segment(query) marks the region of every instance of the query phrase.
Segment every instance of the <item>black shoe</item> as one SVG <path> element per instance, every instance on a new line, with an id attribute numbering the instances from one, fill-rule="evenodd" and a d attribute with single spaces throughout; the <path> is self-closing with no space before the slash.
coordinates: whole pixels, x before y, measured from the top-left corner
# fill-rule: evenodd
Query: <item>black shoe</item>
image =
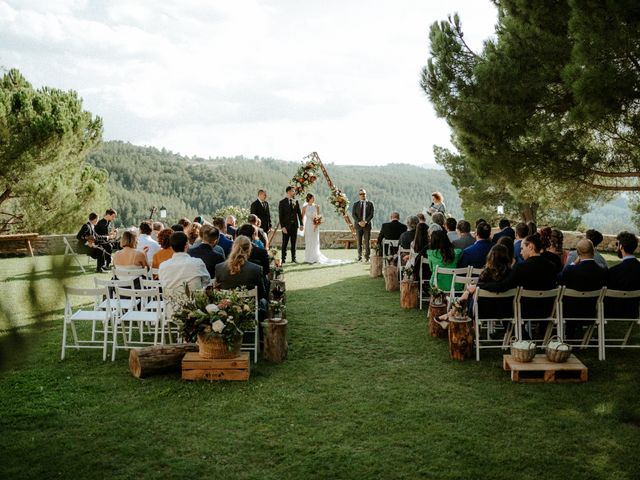
<path id="1" fill-rule="evenodd" d="M 105 270 L 102 268 L 98 267 L 97 269 L 96 267 L 96 273 L 105 273 Z"/>
<path id="2" fill-rule="evenodd" d="M 296 259 L 294 257 L 292 260 L 292 263 L 296 263 L 297 264 L 298 263 Z"/>
<path id="3" fill-rule="evenodd" d="M 102 268 L 102 270 L 107 271 L 111 270 L 113 268 L 109 265 L 104 265 Z"/>
<path id="4" fill-rule="evenodd" d="M 358 257 L 356 261 L 358 262 L 362 261 L 362 257 Z"/>

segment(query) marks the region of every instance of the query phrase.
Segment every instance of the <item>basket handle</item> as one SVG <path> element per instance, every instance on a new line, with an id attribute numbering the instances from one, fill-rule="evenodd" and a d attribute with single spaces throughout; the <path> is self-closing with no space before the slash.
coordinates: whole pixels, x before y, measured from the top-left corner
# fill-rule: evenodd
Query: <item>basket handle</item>
<path id="1" fill-rule="evenodd" d="M 569 351 L 571 350 L 571 346 L 563 341 L 558 335 L 553 335 L 555 336 L 550 337 L 549 342 L 550 343 L 555 339 L 557 339 L 557 344 L 555 348 L 551 349 L 551 350 L 555 351 L 559 351 L 559 347 L 565 345 L 569 347 Z M 549 348 L 549 344 L 547 344 L 547 348 Z"/>

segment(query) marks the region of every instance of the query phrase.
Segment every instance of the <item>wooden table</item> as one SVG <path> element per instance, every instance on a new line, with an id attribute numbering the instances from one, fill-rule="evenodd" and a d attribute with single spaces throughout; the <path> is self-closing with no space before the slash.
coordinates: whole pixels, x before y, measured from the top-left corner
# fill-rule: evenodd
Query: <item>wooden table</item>
<path id="1" fill-rule="evenodd" d="M 21 234 L 16 234 L 0 235 L 0 242 L 21 241 L 25 241 L 27 249 L 31 256 L 33 257 L 34 253 L 32 248 L 31 241 L 37 239 L 39 235 L 38 233 L 23 233 Z"/>

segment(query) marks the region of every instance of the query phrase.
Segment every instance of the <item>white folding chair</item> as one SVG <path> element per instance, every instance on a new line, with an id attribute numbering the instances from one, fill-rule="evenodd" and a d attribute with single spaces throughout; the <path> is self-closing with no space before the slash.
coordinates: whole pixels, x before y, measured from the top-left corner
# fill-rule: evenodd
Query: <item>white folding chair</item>
<path id="1" fill-rule="evenodd" d="M 496 293 L 477 288 L 474 295 L 473 312 L 475 333 L 476 361 L 480 360 L 480 349 L 497 348 L 504 349 L 508 347 L 511 341 L 512 334 L 517 321 L 517 300 L 519 296 L 519 288 L 515 288 L 501 293 Z M 506 299 L 512 299 L 512 316 L 505 316 L 505 318 L 493 318 L 482 315 L 482 310 L 483 298 L 490 302 L 495 302 Z M 494 332 L 497 322 L 503 322 L 508 321 L 509 323 L 505 331 L 503 339 L 499 340 L 492 339 L 490 335 Z M 482 339 L 482 334 L 483 324 L 486 331 L 486 338 Z"/>
<path id="2" fill-rule="evenodd" d="M 63 237 L 63 241 L 65 246 L 64 257 L 69 256 L 71 256 L 75 261 L 78 265 L 83 273 L 86 273 L 85 269 L 81 262 L 79 258 L 79 254 L 75 252 L 68 240 L 64 235 Z"/>
<path id="3" fill-rule="evenodd" d="M 447 310 L 449 310 L 453 301 L 457 298 L 460 298 L 465 292 L 468 286 L 476 285 L 479 279 L 477 277 L 461 276 L 454 274 L 452 278 L 451 288 L 449 294 L 447 301 Z"/>
<path id="4" fill-rule="evenodd" d="M 398 261 L 399 281 L 403 281 L 403 275 L 404 269 L 408 266 L 413 266 L 409 263 L 411 258 L 411 253 L 412 253 L 411 249 L 406 249 L 399 246 L 397 254 L 398 256 Z M 403 262 L 403 256 L 408 256 L 407 262 Z"/>
<path id="5" fill-rule="evenodd" d="M 470 266 L 469 267 L 469 275 L 473 277 L 480 276 L 480 275 L 484 269 L 485 268 L 478 268 Z"/>
<path id="6" fill-rule="evenodd" d="M 161 343 L 165 345 L 165 339 L 168 335 L 169 340 L 169 344 L 173 343 L 172 338 L 172 334 L 176 333 L 176 342 L 180 344 L 181 337 L 178 325 L 168 318 L 165 311 L 165 302 L 163 298 L 161 284 L 159 280 L 147 279 L 140 279 L 140 285 L 142 289 L 149 289 L 158 288 L 160 291 L 159 299 L 150 301 L 144 306 L 144 310 L 153 311 L 159 311 L 161 318 Z"/>
<path id="7" fill-rule="evenodd" d="M 602 315 L 602 299 L 605 293 L 605 288 L 593 291 L 579 291 L 563 287 L 558 303 L 559 309 L 559 314 L 558 335 L 565 343 L 575 343 L 579 341 L 580 348 L 597 347 L 599 360 L 602 360 L 601 330 L 600 326 Z M 569 316 L 565 310 L 565 300 L 576 302 L 583 302 L 591 300 L 593 307 L 592 315 L 581 317 Z M 566 322 L 573 322 L 590 323 L 582 338 L 578 339 L 567 338 L 566 329 Z M 596 345 L 590 343 L 595 329 L 597 329 L 598 340 Z"/>
<path id="8" fill-rule="evenodd" d="M 640 344 L 630 345 L 628 343 L 635 325 L 640 325 L 640 290 L 634 291 L 629 291 L 611 290 L 607 288 L 602 297 L 602 319 L 600 323 L 601 333 L 601 344 L 602 360 L 605 360 L 606 348 L 640 348 Z M 633 312 L 634 316 L 626 318 L 620 317 L 611 311 L 611 306 L 617 302 L 626 302 L 629 306 L 630 313 Z M 628 327 L 622 337 L 614 337 L 608 338 L 607 331 L 614 324 L 623 324 L 627 323 Z"/>
<path id="9" fill-rule="evenodd" d="M 558 302 L 562 289 L 559 287 L 549 290 L 529 290 L 520 288 L 517 300 L 517 311 L 516 334 L 519 340 L 523 338 L 523 328 L 526 322 L 532 339 L 533 337 L 533 331 L 532 326 L 533 322 L 548 322 L 547 328 L 544 335 L 543 342 L 546 345 L 550 339 L 553 327 L 559 325 L 559 313 Z M 550 306 L 549 315 L 539 318 L 538 317 L 530 318 L 524 317 L 522 311 L 522 299 L 539 300 L 543 300 L 548 299 Z"/>
<path id="10" fill-rule="evenodd" d="M 440 276 L 445 275 L 450 275 L 452 278 L 457 275 L 461 277 L 465 277 L 468 276 L 469 269 L 468 267 L 460 268 L 447 268 L 439 266 L 436 266 L 435 272 L 433 277 L 434 279 L 434 287 L 438 288 L 442 290 L 442 280 L 438 286 L 438 280 Z M 455 285 L 452 281 L 451 288 L 455 288 Z"/>
<path id="11" fill-rule="evenodd" d="M 148 278 L 148 270 L 145 268 L 136 268 L 118 267 L 114 267 L 113 272 L 114 276 L 121 280 L 126 280 L 133 279 L 134 281 L 139 278 L 143 279 Z"/>
<path id="12" fill-rule="evenodd" d="M 107 288 L 81 288 L 64 286 L 65 297 L 64 318 L 61 359 L 65 359 L 65 350 L 69 347 L 78 349 L 85 348 L 102 349 L 103 353 L 103 361 L 106 360 L 109 331 L 109 327 L 111 316 L 111 307 L 104 310 L 98 310 L 96 307 L 103 297 L 106 297 L 108 302 L 109 294 Z M 91 340 L 80 340 L 76 326 L 77 322 L 90 322 L 94 324 L 98 322 L 102 323 L 103 340 L 95 340 L 95 330 L 93 331 Z M 89 310 L 79 309 L 74 312 L 72 299 L 77 297 L 92 297 L 94 301 L 94 308 Z M 68 328 L 71 329 L 74 345 L 67 345 Z"/>
<path id="13" fill-rule="evenodd" d="M 424 278 L 423 273 L 423 266 L 428 264 L 428 258 L 424 257 L 421 257 L 421 261 L 420 263 L 418 275 L 419 281 L 419 308 L 422 309 L 423 307 L 423 302 L 425 301 L 424 294 L 424 283 L 429 284 L 430 280 L 430 277 Z"/>
<path id="14" fill-rule="evenodd" d="M 151 278 L 154 279 L 159 279 L 159 268 L 151 268 L 150 273 Z"/>
<path id="15" fill-rule="evenodd" d="M 116 287 L 117 310 L 118 310 L 117 316 L 113 318 L 112 324 L 113 328 L 112 362 L 115 359 L 117 348 L 129 348 L 129 344 L 134 343 L 145 345 L 158 345 L 158 340 L 159 329 L 161 322 L 161 314 L 159 310 L 145 310 L 146 305 L 154 300 L 158 302 L 160 293 L 158 288 L 142 289 L 129 289 Z M 134 303 L 140 305 L 140 310 L 131 309 L 127 310 L 122 309 L 122 297 L 130 297 Z M 153 329 L 153 342 L 148 341 L 144 341 L 144 325 L 150 325 Z M 140 332 L 140 341 L 136 342 L 132 342 L 132 331 L 134 323 L 138 325 Z M 123 342 L 119 347 L 118 343 L 118 327 L 120 325 Z M 125 332 L 125 323 L 128 327 L 129 339 L 127 339 L 127 332 Z"/>
<path id="16" fill-rule="evenodd" d="M 253 352 L 254 362 L 256 364 L 258 360 L 259 340 L 259 327 L 258 288 L 254 287 L 253 289 L 239 294 L 240 297 L 249 298 L 254 298 L 255 329 L 245 331 L 245 333 L 253 333 L 253 342 L 244 342 L 244 339 L 240 350 Z"/>
<path id="17" fill-rule="evenodd" d="M 108 288 L 108 296 L 101 301 L 96 307 L 97 310 L 110 310 L 112 319 L 118 315 L 118 302 L 120 302 L 121 310 L 129 310 L 133 308 L 137 308 L 138 304 L 133 302 L 133 300 L 125 298 L 120 299 L 116 298 L 115 289 L 117 287 L 132 289 L 134 288 L 134 279 L 122 280 L 101 279 L 94 276 L 94 283 L 97 288 Z M 92 330 L 92 340 L 94 339 L 95 329 L 95 321 Z"/>
<path id="18" fill-rule="evenodd" d="M 393 240 L 383 239 L 382 244 L 383 267 L 389 266 L 388 256 L 392 255 L 390 252 L 392 247 L 397 248 L 399 245 L 399 240 Z"/>

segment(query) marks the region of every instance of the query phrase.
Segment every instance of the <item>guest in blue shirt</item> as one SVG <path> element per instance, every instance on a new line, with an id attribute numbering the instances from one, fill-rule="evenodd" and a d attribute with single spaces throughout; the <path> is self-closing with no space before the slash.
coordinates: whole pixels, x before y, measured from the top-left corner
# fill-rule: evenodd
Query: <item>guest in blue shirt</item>
<path id="1" fill-rule="evenodd" d="M 472 245 L 463 250 L 458 266 L 462 268 L 470 266 L 476 268 L 483 268 L 486 262 L 487 256 L 492 247 L 491 236 L 491 226 L 486 223 L 481 223 L 477 225 L 476 232 L 476 242 Z"/>
<path id="2" fill-rule="evenodd" d="M 230 254 L 233 243 L 233 241 L 230 237 L 226 232 L 227 226 L 225 220 L 220 217 L 215 217 L 212 222 L 215 227 L 219 230 L 219 237 L 218 244 L 223 250 L 225 254 L 226 259 Z"/>
<path id="3" fill-rule="evenodd" d="M 515 230 L 516 240 L 514 243 L 514 252 L 516 263 L 524 263 L 524 259 L 521 253 L 521 246 L 522 242 L 529 234 L 529 228 L 527 224 L 521 222 L 517 224 Z"/>

